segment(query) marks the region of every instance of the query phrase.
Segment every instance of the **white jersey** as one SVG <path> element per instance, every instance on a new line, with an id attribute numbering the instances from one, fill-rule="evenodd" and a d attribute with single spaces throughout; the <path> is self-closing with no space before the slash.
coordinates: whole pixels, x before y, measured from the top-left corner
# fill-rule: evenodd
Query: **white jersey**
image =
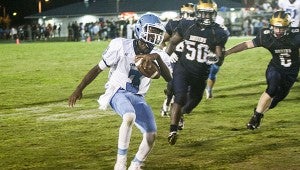
<path id="1" fill-rule="evenodd" d="M 101 69 L 101 62 L 104 62 L 106 66 L 110 67 L 109 79 L 105 86 L 107 91 L 100 97 L 98 101 L 100 105 L 100 109 L 102 105 L 104 110 L 109 102 L 111 98 L 119 88 L 124 89 L 133 93 L 145 96 L 148 90 L 150 85 L 151 79 L 144 76 L 138 71 L 135 65 L 135 58 L 136 56 L 133 43 L 134 39 L 116 38 L 111 41 L 108 47 L 102 56 L 102 60 L 98 63 Z M 170 60 L 168 54 L 161 50 L 156 48 L 154 48 L 150 53 L 158 53 L 167 66 L 171 68 L 170 64 Z"/>
<path id="2" fill-rule="evenodd" d="M 292 20 L 291 27 L 299 27 L 300 17 L 300 0 L 296 0 L 294 1 L 296 2 L 292 3 L 288 0 L 279 0 L 278 3 L 279 8 L 280 8 L 287 12 L 288 13 L 290 13 Z"/>
<path id="3" fill-rule="evenodd" d="M 215 21 L 215 23 L 219 24 L 221 27 L 225 27 L 224 20 L 224 18 L 222 16 L 218 15 L 217 14 Z"/>

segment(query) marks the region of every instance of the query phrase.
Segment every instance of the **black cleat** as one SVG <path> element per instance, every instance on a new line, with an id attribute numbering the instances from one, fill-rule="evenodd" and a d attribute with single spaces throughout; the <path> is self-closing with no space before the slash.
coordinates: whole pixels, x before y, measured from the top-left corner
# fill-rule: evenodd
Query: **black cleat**
<path id="1" fill-rule="evenodd" d="M 252 116 L 248 124 L 247 123 L 247 128 L 251 130 L 253 130 L 259 128 L 261 122 L 261 118 L 262 119 L 264 115 L 255 111 L 255 112 Z"/>
<path id="2" fill-rule="evenodd" d="M 172 131 L 171 133 L 170 131 L 168 138 L 168 142 L 170 145 L 174 145 L 176 143 L 177 139 L 178 136 L 177 131 Z"/>

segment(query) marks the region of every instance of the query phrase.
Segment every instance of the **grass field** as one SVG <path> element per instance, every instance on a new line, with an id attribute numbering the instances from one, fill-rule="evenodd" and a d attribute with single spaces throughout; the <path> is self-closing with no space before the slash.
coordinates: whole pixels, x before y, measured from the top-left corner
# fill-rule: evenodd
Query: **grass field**
<path id="1" fill-rule="evenodd" d="M 118 130 L 121 120 L 113 111 L 98 111 L 97 99 L 104 91 L 104 85 L 107 79 L 107 71 L 103 73 L 89 86 L 85 89 L 83 99 L 78 102 L 75 108 L 69 108 L 66 103 L 69 96 L 90 68 L 97 64 L 104 49 L 108 43 L 104 42 L 81 43 L 65 42 L 57 43 L 40 43 L 0 44 L 0 170 L 41 169 L 70 170 L 78 169 L 91 170 L 108 170 L 113 169 L 116 153 Z M 167 140 L 169 129 L 169 118 L 160 117 L 160 108 L 164 98 L 163 90 L 166 84 L 162 79 L 154 80 L 146 98 L 154 110 L 158 128 L 158 137 L 154 148 L 148 158 L 144 168 L 150 170 L 188 170 L 211 169 L 244 169 L 259 170 L 268 169 L 285 170 L 300 169 L 300 109 L 299 105 L 300 83 L 296 82 L 288 97 L 274 109 L 266 113 L 260 129 L 253 131 L 248 131 L 245 127 L 261 94 L 266 86 L 264 73 L 270 58 L 269 52 L 261 47 L 229 56 L 226 60 L 219 73 L 214 93 L 214 99 L 208 101 L 204 99 L 193 112 L 185 117 L 186 127 L 181 133 L 175 146 L 168 145 Z M 139 131 L 134 128 L 129 151 L 129 161 L 133 158 L 141 139 Z M 246 38 L 231 38 L 227 44 L 227 48 L 239 42 L 246 40 Z"/>

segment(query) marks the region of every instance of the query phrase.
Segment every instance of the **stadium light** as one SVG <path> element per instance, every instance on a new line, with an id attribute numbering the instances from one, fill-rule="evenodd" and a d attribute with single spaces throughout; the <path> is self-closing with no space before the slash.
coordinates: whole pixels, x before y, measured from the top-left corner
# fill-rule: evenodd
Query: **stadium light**
<path id="1" fill-rule="evenodd" d="M 39 0 L 38 3 L 38 12 L 41 13 L 42 11 L 42 0 Z M 48 2 L 50 0 L 45 0 L 43 1 Z"/>

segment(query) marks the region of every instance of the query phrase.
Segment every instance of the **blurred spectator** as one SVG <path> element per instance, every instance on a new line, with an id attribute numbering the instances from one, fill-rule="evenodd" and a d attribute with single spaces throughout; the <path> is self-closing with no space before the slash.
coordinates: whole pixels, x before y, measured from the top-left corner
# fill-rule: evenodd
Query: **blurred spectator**
<path id="1" fill-rule="evenodd" d="M 289 12 L 292 19 L 291 27 L 299 27 L 300 25 L 300 0 L 279 0 L 278 3 L 278 7 L 283 10 L 287 12 L 288 14 Z"/>
<path id="2" fill-rule="evenodd" d="M 132 24 L 132 20 L 129 20 L 129 21 L 126 27 L 127 33 L 127 37 L 128 39 L 132 39 L 133 37 L 134 25 Z"/>
<path id="3" fill-rule="evenodd" d="M 247 17 L 246 17 L 243 22 L 243 36 L 248 36 L 251 32 L 250 23 L 251 23 L 249 18 Z"/>
<path id="4" fill-rule="evenodd" d="M 260 29 L 263 28 L 264 25 L 262 21 L 262 18 L 257 18 L 259 19 L 255 19 L 253 22 L 254 29 L 253 34 L 255 36 L 256 36 Z"/>
<path id="5" fill-rule="evenodd" d="M 57 31 L 57 25 L 55 23 L 53 26 L 53 31 L 52 31 L 53 33 L 53 37 L 56 37 Z"/>
<path id="6" fill-rule="evenodd" d="M 18 33 L 16 28 L 12 27 L 10 33 L 12 38 L 15 40 L 18 38 Z"/>
<path id="7" fill-rule="evenodd" d="M 262 7 L 263 5 L 263 10 L 266 12 L 272 12 L 273 10 L 270 3 L 266 1 L 264 3 L 263 1 Z"/>
<path id="8" fill-rule="evenodd" d="M 58 31 L 58 36 L 61 37 L 61 24 L 60 23 L 57 29 Z"/>

